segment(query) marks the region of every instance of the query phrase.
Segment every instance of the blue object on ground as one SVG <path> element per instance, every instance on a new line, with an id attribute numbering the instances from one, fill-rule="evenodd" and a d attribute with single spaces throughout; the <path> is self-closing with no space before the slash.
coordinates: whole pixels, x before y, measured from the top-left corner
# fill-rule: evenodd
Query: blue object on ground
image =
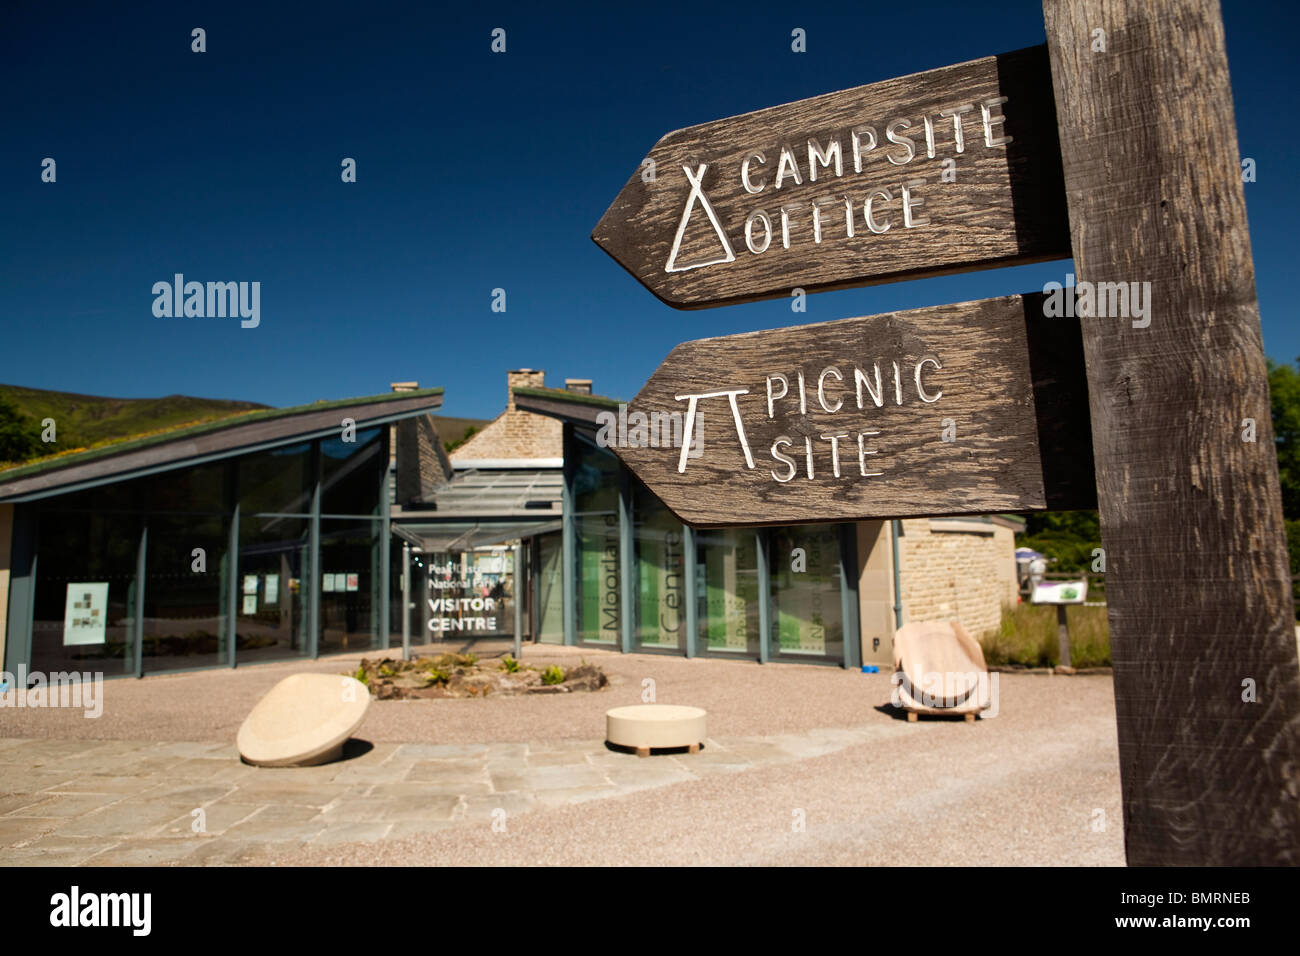
<path id="1" fill-rule="evenodd" d="M 860 670 L 864 673 L 879 673 L 879 669 L 878 665 L 863 664 Z"/>

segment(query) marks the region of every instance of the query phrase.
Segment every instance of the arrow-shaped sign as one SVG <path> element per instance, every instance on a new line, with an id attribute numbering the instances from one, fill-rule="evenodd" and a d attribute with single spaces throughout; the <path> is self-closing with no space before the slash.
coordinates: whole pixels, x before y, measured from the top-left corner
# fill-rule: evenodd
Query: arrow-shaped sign
<path id="1" fill-rule="evenodd" d="M 1008 297 L 687 342 L 672 350 L 622 416 L 605 413 L 597 443 L 613 448 L 633 472 L 684 521 L 697 526 L 780 524 L 930 515 L 1095 507 L 1088 405 L 1078 320 L 1044 316 L 1042 295 Z"/>
<path id="2" fill-rule="evenodd" d="M 659 141 L 598 223 L 592 238 L 660 299 L 676 308 L 694 308 L 840 287 L 1070 256 L 1070 251 L 1054 105 L 1046 48 L 1042 46 L 820 96 L 672 132 Z"/>

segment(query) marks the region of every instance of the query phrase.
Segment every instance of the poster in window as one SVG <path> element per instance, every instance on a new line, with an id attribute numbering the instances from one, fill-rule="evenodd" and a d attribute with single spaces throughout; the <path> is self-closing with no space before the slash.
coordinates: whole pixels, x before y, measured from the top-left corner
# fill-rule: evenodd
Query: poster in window
<path id="1" fill-rule="evenodd" d="M 257 604 L 257 594 L 243 594 L 242 613 L 246 615 L 251 615 L 256 614 L 258 609 Z"/>
<path id="2" fill-rule="evenodd" d="M 346 591 L 351 592 L 357 592 L 359 585 L 359 573 L 346 573 Z"/>
<path id="3" fill-rule="evenodd" d="M 258 584 L 258 577 L 255 573 L 251 575 L 244 575 L 243 580 L 242 593 L 245 595 L 256 595 Z"/>
<path id="4" fill-rule="evenodd" d="M 264 587 L 264 597 L 263 599 L 266 604 L 273 605 L 278 603 L 278 574 L 269 574 L 265 576 Z"/>
<path id="5" fill-rule="evenodd" d="M 66 646 L 105 644 L 109 582 L 73 582 L 66 585 L 64 632 L 62 643 Z"/>

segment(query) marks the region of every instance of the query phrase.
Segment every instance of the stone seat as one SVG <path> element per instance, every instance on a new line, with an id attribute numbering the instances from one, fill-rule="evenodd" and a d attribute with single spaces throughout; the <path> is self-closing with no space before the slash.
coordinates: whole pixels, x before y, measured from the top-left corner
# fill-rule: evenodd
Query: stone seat
<path id="1" fill-rule="evenodd" d="M 328 762 L 341 756 L 344 744 L 362 723 L 370 703 L 370 695 L 365 685 L 353 678 L 340 675 L 307 673 L 291 675 L 280 681 L 258 702 L 239 729 L 237 737 L 238 750 L 246 763 L 269 767 L 310 766 Z"/>
<path id="2" fill-rule="evenodd" d="M 911 622 L 898 629 L 894 636 L 894 659 L 895 671 L 892 703 L 905 709 L 911 722 L 919 714 L 960 714 L 973 721 L 981 711 L 990 707 L 988 674 L 981 647 L 957 621 L 945 622 Z"/>
<path id="3" fill-rule="evenodd" d="M 646 704 L 620 707 L 606 711 L 607 741 L 612 745 L 635 749 L 639 756 L 648 756 L 650 749 L 687 748 L 696 753 L 706 736 L 706 710 L 694 707 L 673 705 Z"/>

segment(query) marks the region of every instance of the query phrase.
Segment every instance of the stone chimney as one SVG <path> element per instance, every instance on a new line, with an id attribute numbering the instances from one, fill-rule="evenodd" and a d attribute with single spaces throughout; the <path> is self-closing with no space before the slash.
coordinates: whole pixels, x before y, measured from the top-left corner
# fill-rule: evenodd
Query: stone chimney
<path id="1" fill-rule="evenodd" d="M 508 393 L 507 410 L 515 410 L 514 391 L 515 387 L 525 387 L 540 388 L 545 386 L 545 370 L 520 369 L 508 371 L 507 375 L 508 385 Z"/>
<path id="2" fill-rule="evenodd" d="M 589 395 L 593 394 L 593 384 L 591 379 L 565 378 L 565 389 L 572 392 Z"/>

